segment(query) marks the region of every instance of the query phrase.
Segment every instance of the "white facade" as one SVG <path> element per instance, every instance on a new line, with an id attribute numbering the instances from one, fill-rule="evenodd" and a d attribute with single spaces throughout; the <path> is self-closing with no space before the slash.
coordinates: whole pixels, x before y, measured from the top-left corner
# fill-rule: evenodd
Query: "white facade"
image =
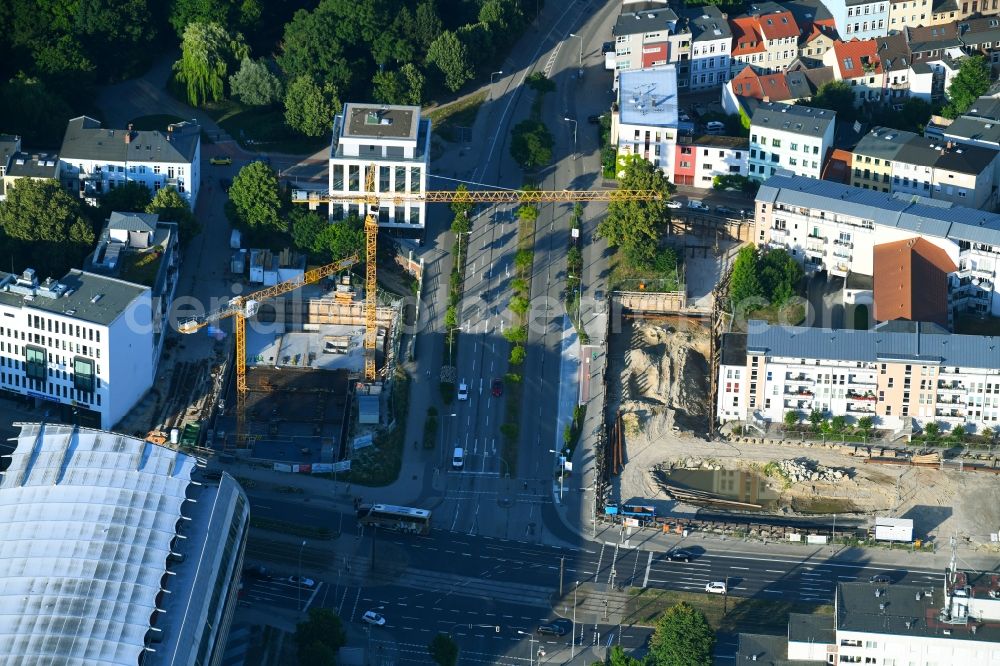
<path id="1" fill-rule="evenodd" d="M 689 19 L 688 24 L 692 38 L 690 62 L 690 90 L 705 90 L 715 88 L 729 79 L 732 35 L 728 22 L 724 15 L 717 7 L 707 6 L 701 9 L 701 14 Z"/>
<path id="2" fill-rule="evenodd" d="M 59 157 L 61 182 L 72 192 L 95 204 L 100 196 L 128 182 L 143 183 L 153 194 L 163 187 L 175 187 L 194 211 L 200 186 L 200 126 L 187 122 L 170 125 L 163 131 L 140 131 L 129 129 L 104 129 L 99 121 L 83 116 L 69 121 Z"/>
<path id="3" fill-rule="evenodd" d="M 749 164 L 749 178 L 764 180 L 775 174 L 778 169 L 786 169 L 798 174 L 816 179 L 820 178 L 827 152 L 833 143 L 835 112 L 823 109 L 816 109 L 776 103 L 763 103 L 754 113 L 751 125 Z"/>
<path id="4" fill-rule="evenodd" d="M 63 419 L 108 428 L 116 424 L 151 387 L 158 358 L 151 319 L 151 290 L 146 287 L 81 271 L 72 271 L 58 282 L 40 284 L 29 274 L 18 276 L 0 273 L 0 390 L 22 395 L 58 405 Z"/>
<path id="5" fill-rule="evenodd" d="M 847 41 L 853 38 L 868 39 L 886 36 L 888 32 L 889 14 L 889 0 L 873 0 L 868 2 L 853 0 L 821 0 L 833 17 L 839 34 Z"/>
<path id="6" fill-rule="evenodd" d="M 678 105 L 675 65 L 668 65 L 652 69 L 629 71 L 620 73 L 618 97 L 618 112 L 612 112 L 611 140 L 617 147 L 620 156 L 638 155 L 660 168 L 668 175 L 673 173 L 678 132 Z"/>
<path id="7" fill-rule="evenodd" d="M 336 199 L 337 193 L 360 193 L 365 191 L 367 177 L 372 176 L 375 193 L 403 192 L 416 195 L 425 193 L 430 153 L 431 120 L 422 118 L 420 108 L 415 106 L 371 105 L 348 103 L 334 120 L 329 172 L 329 190 L 331 198 Z M 378 212 L 378 226 L 401 231 L 422 232 L 426 223 L 424 202 L 393 202 L 385 197 Z M 358 203 L 330 201 L 329 214 L 332 220 L 342 219 L 352 213 L 364 218 L 364 206 Z"/>

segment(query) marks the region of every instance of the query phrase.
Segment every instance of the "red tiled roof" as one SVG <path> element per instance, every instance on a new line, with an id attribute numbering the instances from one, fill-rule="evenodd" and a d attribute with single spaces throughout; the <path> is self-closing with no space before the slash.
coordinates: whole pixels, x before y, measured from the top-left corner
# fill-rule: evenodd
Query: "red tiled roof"
<path id="1" fill-rule="evenodd" d="M 832 25 L 826 25 L 826 21 L 824 20 L 813 23 L 809 32 L 802 41 L 802 43 L 809 43 L 822 35 L 830 38 L 834 40 L 838 40 L 838 35 L 835 29 Z"/>
<path id="2" fill-rule="evenodd" d="M 764 101 L 782 101 L 794 98 L 788 85 L 786 73 L 756 74 L 751 67 L 747 66 L 728 83 L 735 95 L 739 97 L 749 97 Z"/>
<path id="3" fill-rule="evenodd" d="M 852 165 L 853 155 L 850 151 L 835 148 L 830 151 L 822 173 L 822 179 L 850 185 L 850 174 Z"/>
<path id="4" fill-rule="evenodd" d="M 899 319 L 915 321 L 932 322 L 947 326 L 947 275 L 957 268 L 946 252 L 941 248 L 922 238 L 913 238 L 904 240 L 876 245 L 873 252 L 874 308 L 875 321 L 889 321 Z"/>
<path id="5" fill-rule="evenodd" d="M 833 45 L 837 70 L 840 74 L 842 79 L 858 78 L 867 74 L 883 74 L 882 64 L 877 53 L 877 40 L 870 40 L 860 41 L 855 38 L 848 42 L 835 41 Z M 875 67 L 867 71 L 863 68 L 865 63 L 869 63 Z"/>
<path id="6" fill-rule="evenodd" d="M 756 17 L 739 17 L 729 20 L 733 39 L 732 56 L 763 52 L 767 49 Z"/>
<path id="7" fill-rule="evenodd" d="M 765 37 L 770 40 L 799 36 L 799 30 L 794 17 L 791 12 L 786 11 L 764 14 L 759 17 L 759 22 L 760 28 Z"/>

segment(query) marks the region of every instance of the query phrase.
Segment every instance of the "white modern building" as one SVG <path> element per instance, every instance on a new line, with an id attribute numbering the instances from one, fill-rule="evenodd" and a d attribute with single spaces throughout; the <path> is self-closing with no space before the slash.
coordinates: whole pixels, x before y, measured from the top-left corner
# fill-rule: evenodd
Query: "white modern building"
<path id="1" fill-rule="evenodd" d="M 787 169 L 795 173 L 816 179 L 820 178 L 827 153 L 833 143 L 836 113 L 830 110 L 770 102 L 760 104 L 753 114 L 751 121 L 751 128 L 749 164 L 749 177 L 762 181 L 774 175 L 778 169 Z"/>
<path id="2" fill-rule="evenodd" d="M 735 137 L 711 135 L 692 137 L 682 135 L 677 145 L 673 174 L 669 176 L 671 181 L 678 185 L 687 185 L 702 188 L 712 188 L 714 177 L 729 175 L 747 176 L 748 158 L 748 139 L 744 137 Z"/>
<path id="3" fill-rule="evenodd" d="M 838 583 L 835 593 L 835 614 L 831 616 L 790 614 L 787 636 L 739 634 L 735 660 L 737 664 L 756 662 L 766 664 L 864 664 L 922 666 L 964 665 L 969 666 L 999 666 L 1000 659 L 1000 577 L 991 573 L 944 572 L 938 581 L 929 580 L 927 585 L 898 582 L 871 583 L 864 581 Z"/>
<path id="4" fill-rule="evenodd" d="M 175 187 L 194 211 L 199 190 L 201 161 L 200 152 L 201 130 L 199 125 L 187 121 L 168 125 L 164 130 L 143 131 L 131 129 L 104 129 L 99 121 L 85 115 L 69 120 L 59 156 L 59 176 L 61 181 L 72 193 L 77 194 L 94 204 L 101 195 L 128 182 L 141 182 L 153 193 L 164 187 Z"/>
<path id="5" fill-rule="evenodd" d="M 151 315 L 151 291 L 149 287 L 74 269 L 59 280 L 40 281 L 29 268 L 19 276 L 0 272 L 0 393 L 24 396 L 52 406 L 59 418 L 66 422 L 110 428 L 151 388 L 158 358 Z"/>
<path id="6" fill-rule="evenodd" d="M 617 147 L 619 156 L 638 155 L 660 168 L 669 176 L 674 170 L 675 147 L 680 129 L 675 65 L 666 65 L 655 68 L 621 72 L 619 76 L 618 109 L 612 112 L 611 141 Z"/>
<path id="7" fill-rule="evenodd" d="M 120 434 L 63 425 L 21 424 L 17 445 L 0 480 L 0 522 L 5 536 L 0 542 L 0 619 L 0 662 L 7 664 L 117 665 L 170 666 L 190 665 L 221 666 L 235 608 L 249 523 L 249 500 L 229 474 L 210 482 L 202 475 L 203 462 L 185 453 Z"/>
<path id="8" fill-rule="evenodd" d="M 421 117 L 420 107 L 410 106 L 347 103 L 334 119 L 329 168 L 329 194 L 335 200 L 338 193 L 360 193 L 365 191 L 367 178 L 372 177 L 375 193 L 425 193 L 430 157 L 431 121 Z M 422 234 L 426 223 L 424 202 L 394 202 L 384 197 L 378 213 L 378 226 L 403 233 Z M 364 207 L 361 203 L 330 201 L 329 212 L 331 220 L 344 219 L 349 213 L 364 217 Z"/>
<path id="9" fill-rule="evenodd" d="M 855 38 L 862 40 L 886 36 L 888 32 L 890 4 L 888 0 L 821 0 L 833 18 L 838 32 L 843 39 L 848 40 Z"/>
<path id="10" fill-rule="evenodd" d="M 660 66 L 680 60 L 682 55 L 686 61 L 690 54 L 690 33 L 679 29 L 679 19 L 676 13 L 666 5 L 641 8 L 636 4 L 624 4 L 613 29 L 615 40 L 615 51 L 607 56 L 613 63 L 617 78 L 619 72 Z M 681 38 L 680 42 L 672 41 L 671 36 Z"/>
<path id="11" fill-rule="evenodd" d="M 921 238 L 942 249 L 958 269 L 948 276 L 950 305 L 954 312 L 966 311 L 1000 316 L 1000 292 L 996 287 L 1000 265 L 1000 215 L 911 196 L 901 197 L 833 182 L 783 174 L 768 179 L 758 191 L 755 214 L 755 243 L 762 245 L 786 248 L 804 267 L 807 273 L 825 271 L 829 274 L 844 277 L 851 273 L 873 275 L 875 246 L 902 240 Z"/>
<path id="12" fill-rule="evenodd" d="M 750 321 L 747 334 L 731 334 L 723 342 L 733 347 L 724 351 L 719 369 L 716 416 L 722 421 L 753 421 L 780 424 L 789 411 L 804 421 L 814 409 L 828 416 L 845 416 L 851 424 L 863 417 L 871 418 L 876 427 L 893 431 L 933 422 L 952 427 L 961 425 L 971 432 L 1000 424 L 1000 369 L 994 337 L 952 334 L 936 324 L 907 321 L 885 322 L 870 330 L 836 329 L 801 326 L 770 325 L 760 321 Z"/>

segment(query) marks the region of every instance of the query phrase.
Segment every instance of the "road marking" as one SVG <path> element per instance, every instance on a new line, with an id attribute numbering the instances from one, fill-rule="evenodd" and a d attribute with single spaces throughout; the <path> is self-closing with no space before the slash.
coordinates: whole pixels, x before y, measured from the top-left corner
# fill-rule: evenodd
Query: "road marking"
<path id="1" fill-rule="evenodd" d="M 651 550 L 648 555 L 648 559 L 645 571 L 644 580 L 642 586 L 644 588 L 646 588 L 648 584 L 653 554 Z"/>
<path id="2" fill-rule="evenodd" d="M 822 577 L 822 574 L 804 572 L 799 575 L 806 577 Z"/>
<path id="3" fill-rule="evenodd" d="M 741 567 L 731 566 L 730 569 L 735 570 L 749 570 L 749 567 Z"/>
<path id="4" fill-rule="evenodd" d="M 784 570 L 777 570 L 765 569 L 766 572 L 774 573 L 785 574 L 788 572 Z"/>
<path id="5" fill-rule="evenodd" d="M 777 590 L 767 589 L 761 590 L 762 593 L 769 594 L 776 594 L 780 595 L 783 594 L 783 591 Z"/>

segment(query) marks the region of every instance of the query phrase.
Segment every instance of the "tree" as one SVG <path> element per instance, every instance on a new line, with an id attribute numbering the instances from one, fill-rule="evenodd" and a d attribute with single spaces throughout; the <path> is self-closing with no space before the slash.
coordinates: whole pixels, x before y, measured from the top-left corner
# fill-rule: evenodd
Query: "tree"
<path id="1" fill-rule="evenodd" d="M 0 203 L 0 224 L 5 236 L 2 249 L 14 260 L 14 270 L 19 271 L 25 268 L 34 268 L 40 276 L 60 277 L 71 268 L 79 266 L 84 256 L 93 248 L 94 232 L 83 218 L 80 201 L 66 193 L 55 180 L 40 180 L 23 178 L 7 188 L 7 199 Z"/>
<path id="2" fill-rule="evenodd" d="M 839 434 L 843 432 L 846 428 L 846 417 L 842 415 L 839 415 L 832 418 L 830 423 L 830 427 L 831 431 L 835 434 Z"/>
<path id="3" fill-rule="evenodd" d="M 73 30 L 90 56 L 101 63 L 101 72 L 113 78 L 123 75 L 138 74 L 152 56 L 148 45 L 155 40 L 159 23 L 155 9 L 148 0 L 82 0 L 78 3 Z M 97 57 L 105 54 L 108 44 L 114 43 L 115 58 Z"/>
<path id="4" fill-rule="evenodd" d="M 809 420 L 814 429 L 819 427 L 824 420 L 824 415 L 823 411 L 817 409 L 813 409 L 810 413 L 808 417 Z"/>
<path id="5" fill-rule="evenodd" d="M 231 63 L 247 55 L 248 51 L 239 34 L 231 36 L 222 25 L 214 22 L 203 23 L 195 21 L 186 26 L 181 44 L 182 56 L 173 66 L 178 80 L 185 85 L 188 102 L 194 107 L 209 102 L 221 101 L 224 97 L 226 77 Z"/>
<path id="6" fill-rule="evenodd" d="M 295 637 L 298 650 L 300 664 L 312 664 L 335 663 L 336 651 L 346 643 L 346 635 L 339 616 L 330 609 L 315 607 L 309 610 L 307 621 L 298 623 Z M 333 661 L 324 661 L 328 656 L 327 649 L 333 657 Z M 314 661 L 317 657 L 321 661 Z"/>
<path id="7" fill-rule="evenodd" d="M 50 145 L 58 137 L 65 133 L 67 122 L 73 115 L 73 111 L 64 99 L 39 78 L 26 76 L 22 71 L 0 87 L 0 98 L 3 102 L 0 106 L 0 126 L 7 132 L 21 136 L 25 145 Z"/>
<path id="8" fill-rule="evenodd" d="M 341 105 L 334 88 L 328 84 L 322 88 L 307 76 L 299 76 L 288 85 L 285 98 L 285 122 L 292 128 L 307 136 L 316 137 L 321 136 L 331 131 L 333 117 L 340 111 Z"/>
<path id="9" fill-rule="evenodd" d="M 959 70 L 949 86 L 947 93 L 949 102 L 942 111 L 942 115 L 948 118 L 954 118 L 966 112 L 988 89 L 991 83 L 991 69 L 989 64 L 981 54 L 962 58 Z"/>
<path id="10" fill-rule="evenodd" d="M 291 232 L 292 240 L 297 249 L 311 253 L 318 253 L 323 250 L 316 241 L 330 224 L 325 216 L 315 211 L 311 211 L 301 206 L 296 206 L 290 211 L 288 226 Z"/>
<path id="11" fill-rule="evenodd" d="M 388 104 L 402 104 L 419 105 L 422 101 L 425 82 L 423 74 L 413 63 L 406 63 L 398 70 L 389 70 L 379 71 L 374 74 L 372 81 L 372 95 L 375 101 Z"/>
<path id="12" fill-rule="evenodd" d="M 144 210 L 148 213 L 157 213 L 163 221 L 178 223 L 179 242 L 186 246 L 200 231 L 200 225 L 195 216 L 192 212 L 188 203 L 173 186 L 167 186 L 158 190 Z"/>
<path id="13" fill-rule="evenodd" d="M 282 83 L 270 69 L 264 60 L 255 61 L 247 56 L 242 59 L 240 69 L 229 78 L 230 89 L 232 96 L 238 99 L 244 104 L 252 106 L 266 106 L 279 102 L 282 98 Z"/>
<path id="14" fill-rule="evenodd" d="M 431 642 L 428 647 L 428 651 L 435 664 L 442 666 L 455 666 L 457 662 L 459 650 L 458 646 L 452 637 L 444 633 L 438 633 Z"/>
<path id="15" fill-rule="evenodd" d="M 546 125 L 539 120 L 531 119 L 526 119 L 513 128 L 511 137 L 510 154 L 524 170 L 533 170 L 551 163 L 554 140 Z"/>
<path id="16" fill-rule="evenodd" d="M 100 199 L 100 205 L 103 219 L 107 217 L 111 212 L 138 212 L 145 211 L 152 201 L 152 196 L 145 184 L 135 181 L 128 181 L 106 192 Z"/>
<path id="17" fill-rule="evenodd" d="M 519 366 L 526 360 L 526 352 L 524 347 L 520 345 L 517 345 L 510 350 L 509 364 L 513 366 Z"/>
<path id="18" fill-rule="evenodd" d="M 640 156 L 633 156 L 626 161 L 623 175 L 619 181 L 618 189 L 623 190 L 641 189 L 659 192 L 664 197 L 660 200 L 643 201 L 627 199 L 612 201 L 608 206 L 608 213 L 598 226 L 597 235 L 606 239 L 610 245 L 620 247 L 628 261 L 638 267 L 650 267 L 655 260 L 663 228 L 669 218 L 669 209 L 665 206 L 669 195 L 669 185 L 662 171 Z"/>
<path id="19" fill-rule="evenodd" d="M 653 636 L 650 641 L 650 655 L 657 666 L 710 666 L 712 662 L 712 651 L 715 641 L 715 636 L 703 613 L 687 604 L 682 602 L 668 609 L 657 621 Z"/>
<path id="20" fill-rule="evenodd" d="M 215 22 L 231 30 L 250 30 L 256 27 L 263 13 L 262 0 L 173 0 L 170 4 L 169 22 L 177 32 L 178 36 L 182 36 L 187 25 L 193 22 Z"/>
<path id="21" fill-rule="evenodd" d="M 966 428 L 961 425 L 956 425 L 950 433 L 950 438 L 957 442 L 962 442 L 966 434 Z"/>
<path id="22" fill-rule="evenodd" d="M 427 62 L 436 66 L 444 77 L 447 88 L 454 92 L 458 90 L 475 75 L 466 46 L 460 41 L 455 33 L 450 31 L 443 31 L 429 47 L 427 53 Z"/>
<path id="23" fill-rule="evenodd" d="M 869 416 L 859 417 L 857 424 L 857 427 L 866 434 L 867 434 L 872 430 L 874 425 L 874 421 L 873 417 Z"/>
<path id="24" fill-rule="evenodd" d="M 345 53 L 344 45 L 338 33 L 338 17 L 325 3 L 321 3 L 313 12 L 299 9 L 285 27 L 284 36 L 281 42 L 282 51 L 277 57 L 277 62 L 290 81 L 305 76 L 316 83 L 332 85 L 336 90 L 348 90 L 352 83 L 355 72 Z"/>
<path id="25" fill-rule="evenodd" d="M 615 645 L 612 648 L 608 656 L 608 662 L 610 666 L 643 666 L 643 661 L 626 654 L 620 645 Z M 602 662 L 597 662 L 603 664 Z"/>
<path id="26" fill-rule="evenodd" d="M 266 231 L 285 231 L 285 222 L 281 219 L 282 205 L 279 184 L 275 173 L 270 166 L 260 161 L 255 161 L 243 167 L 234 179 L 229 191 L 229 197 L 239 219 L 251 229 Z"/>
<path id="27" fill-rule="evenodd" d="M 850 123 L 856 119 L 857 115 L 854 93 L 850 85 L 844 81 L 829 81 L 821 86 L 816 94 L 809 100 L 800 100 L 797 104 L 811 107 L 831 110 L 836 112 L 838 121 Z"/>
<path id="28" fill-rule="evenodd" d="M 441 20 L 438 16 L 434 0 L 425 0 L 417 5 L 414 15 L 414 36 L 423 49 L 429 49 L 431 45 L 443 32 L 443 25 Z"/>
<path id="29" fill-rule="evenodd" d="M 796 426 L 799 422 L 801 418 L 801 413 L 797 410 L 790 410 L 785 413 L 783 418 L 785 426 L 790 429 Z"/>
<path id="30" fill-rule="evenodd" d="M 757 272 L 757 250 L 751 246 L 744 246 L 738 253 L 734 261 L 729 286 L 729 295 L 735 309 L 742 311 L 750 304 L 751 299 L 758 299 L 764 296 L 764 290 Z"/>
<path id="31" fill-rule="evenodd" d="M 781 248 L 775 248 L 756 255 L 757 261 L 757 269 L 765 296 L 775 305 L 780 306 L 797 293 L 799 285 L 804 277 L 804 271 L 796 260 L 785 250 Z"/>
<path id="32" fill-rule="evenodd" d="M 351 216 L 345 220 L 329 224 L 319 234 L 316 239 L 316 252 L 325 252 L 334 260 L 345 259 L 353 255 L 361 256 L 365 246 L 365 238 L 362 221 L 357 216 Z"/>
<path id="33" fill-rule="evenodd" d="M 931 440 L 935 440 L 940 432 L 940 426 L 935 422 L 932 421 L 925 424 L 923 429 L 926 439 Z"/>
<path id="34" fill-rule="evenodd" d="M 997 433 L 997 429 L 993 427 L 985 427 L 980 431 L 980 435 L 985 439 L 991 442 L 995 437 Z"/>

